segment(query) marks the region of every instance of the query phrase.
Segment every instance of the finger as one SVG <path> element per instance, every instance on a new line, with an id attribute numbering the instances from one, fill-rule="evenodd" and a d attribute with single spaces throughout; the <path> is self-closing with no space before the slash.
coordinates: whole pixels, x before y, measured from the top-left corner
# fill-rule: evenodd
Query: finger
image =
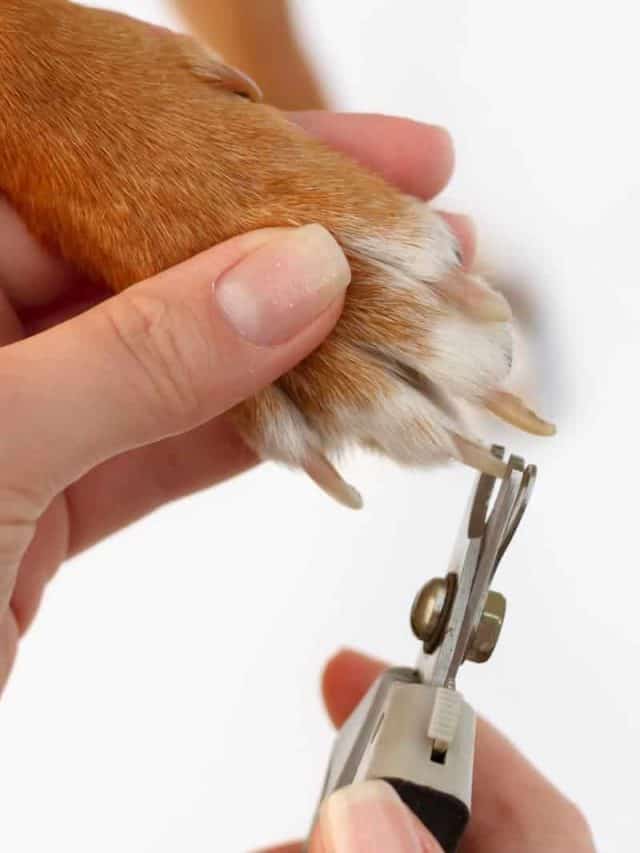
<path id="1" fill-rule="evenodd" d="M 376 849 L 388 853 L 442 853 L 442 849 L 433 837 L 407 807 L 389 784 L 378 780 L 371 780 L 342 788 L 336 791 L 323 803 L 310 845 L 311 853 L 367 853 Z"/>
<path id="2" fill-rule="evenodd" d="M 431 199 L 445 187 L 451 176 L 454 164 L 454 153 L 450 134 L 443 128 L 413 121 L 409 119 L 369 114 L 344 114 L 319 111 L 288 113 L 291 119 L 332 147 L 339 149 L 357 161 L 380 173 L 385 179 L 405 192 L 426 200 Z"/>
<path id="3" fill-rule="evenodd" d="M 21 501 L 36 514 L 57 493 L 94 466 L 118 454 L 197 427 L 258 390 L 297 363 L 326 336 L 337 320 L 350 274 L 345 258 L 328 232 L 316 225 L 298 229 L 272 229 L 236 238 L 111 299 L 71 321 L 0 351 L 0 410 L 12 414 L 3 420 L 3 441 L 0 447 L 0 515 L 7 493 L 18 499 L 8 502 L 11 516 L 21 515 Z"/>
<path id="4" fill-rule="evenodd" d="M 406 807 L 392 787 L 382 782 L 371 781 L 339 789 L 323 805 L 310 844 L 310 853 L 370 853 L 373 849 L 389 853 L 442 853 L 441 847 L 426 829 Z M 302 853 L 302 845 L 298 843 L 263 851 L 263 853 Z"/>
<path id="5" fill-rule="evenodd" d="M 325 668 L 322 679 L 322 694 L 331 720 L 338 729 L 343 724 L 376 679 L 388 667 L 383 662 L 370 658 L 352 650 L 347 649 L 339 652 L 330 660 Z"/>
<path id="6" fill-rule="evenodd" d="M 478 718 L 474 768 L 472 817 L 460 853 L 487 853 L 494 850 L 517 850 L 521 853 L 533 853 L 542 849 L 556 853 L 569 849 L 579 853 L 594 853 L 589 827 L 575 807 L 530 764 L 509 741 L 486 721 Z M 387 667 L 379 661 L 371 659 L 351 650 L 340 651 L 328 664 L 323 675 L 323 693 L 330 717 L 337 726 L 342 725 L 375 680 Z"/>
<path id="7" fill-rule="evenodd" d="M 485 720 L 479 719 L 477 723 L 476 748 L 473 779 L 473 805 L 471 823 L 461 846 L 461 853 L 484 853 L 488 851 L 516 849 L 522 853 L 537 853 L 542 850 L 552 853 L 565 853 L 566 849 L 578 853 L 596 853 L 588 825 L 576 807 L 560 792 L 499 732 Z"/>
<path id="8" fill-rule="evenodd" d="M 69 288 L 78 277 L 71 267 L 52 255 L 33 237 L 6 198 L 0 197 L 0 283 L 6 295 L 15 306 L 22 307 L 41 305 L 55 298 Z"/>

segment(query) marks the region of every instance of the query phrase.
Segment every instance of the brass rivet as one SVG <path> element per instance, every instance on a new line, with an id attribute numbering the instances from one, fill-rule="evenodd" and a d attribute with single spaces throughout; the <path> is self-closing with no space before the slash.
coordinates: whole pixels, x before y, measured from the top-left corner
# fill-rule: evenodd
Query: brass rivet
<path id="1" fill-rule="evenodd" d="M 411 617 L 411 625 L 414 635 L 423 642 L 425 652 L 429 654 L 436 650 L 442 639 L 447 622 L 451 603 L 455 592 L 456 579 L 454 575 L 449 575 L 446 579 L 440 578 L 435 578 L 426 583 L 417 595 L 412 606 Z"/>

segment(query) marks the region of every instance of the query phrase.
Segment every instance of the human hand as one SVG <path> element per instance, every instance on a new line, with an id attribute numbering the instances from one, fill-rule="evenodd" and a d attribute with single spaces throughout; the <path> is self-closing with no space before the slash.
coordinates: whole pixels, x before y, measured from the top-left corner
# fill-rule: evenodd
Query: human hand
<path id="1" fill-rule="evenodd" d="M 577 808 L 546 780 L 500 733 L 484 720 L 478 719 L 473 786 L 473 808 L 471 820 L 460 847 L 462 853 L 595 853 L 592 837 L 586 821 Z M 442 853 L 440 846 L 402 802 L 390 786 L 377 780 L 347 787 L 334 793 L 323 805 L 310 847 L 311 853 Z M 344 722 L 374 681 L 386 667 L 381 663 L 351 651 L 343 651 L 333 658 L 325 670 L 322 689 L 331 720 L 338 727 Z M 263 853 L 301 853 L 301 844 L 292 844 Z"/>
<path id="2" fill-rule="evenodd" d="M 220 414 L 258 390 L 297 363 L 329 333 L 339 314 L 349 275 L 343 257 L 330 236 L 320 228 L 273 230 L 238 237 L 115 297 L 80 279 L 69 267 L 47 254 L 27 232 L 11 208 L 0 199 L 0 534 L 0 691 L 5 682 L 16 653 L 18 639 L 32 621 L 46 584 L 64 560 L 166 502 L 218 482 L 249 467 L 257 461 Z M 406 120 L 303 112 L 292 117 L 307 130 L 377 170 L 404 190 L 428 200 L 442 188 L 452 172 L 452 147 L 445 131 Z M 464 217 L 449 217 L 467 259 L 473 254 L 473 233 Z M 240 319 L 240 334 L 229 321 L 233 291 L 253 313 Z M 305 277 L 319 286 L 314 296 L 295 294 L 295 283 Z M 284 312 L 264 298 L 266 280 Z"/>

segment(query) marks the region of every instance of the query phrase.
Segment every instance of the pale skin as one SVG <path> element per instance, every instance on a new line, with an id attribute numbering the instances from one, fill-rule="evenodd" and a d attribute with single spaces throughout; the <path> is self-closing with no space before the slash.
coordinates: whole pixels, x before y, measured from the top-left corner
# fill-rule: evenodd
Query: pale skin
<path id="1" fill-rule="evenodd" d="M 139 294 L 152 293 L 154 305 L 162 305 L 159 329 L 154 318 L 152 347 L 148 346 L 149 317 L 142 317 L 144 336 L 134 334 L 141 318 L 129 316 L 137 304 L 128 291 L 115 297 L 89 284 L 34 242 L 10 206 L 0 198 L 0 409 L 3 413 L 3 442 L 0 446 L 0 691 L 9 676 L 21 637 L 32 622 L 48 582 L 65 560 L 169 501 L 220 482 L 247 469 L 258 461 L 227 422 L 223 412 L 294 366 L 330 332 L 340 313 L 343 298 L 338 295 L 277 346 L 255 348 L 231 332 L 217 308 L 196 321 L 179 306 L 209 304 L 212 284 L 253 254 L 267 265 L 287 249 L 278 234 L 240 236 L 132 289 Z M 480 724 L 474 816 L 464 853 L 487 851 L 571 850 L 583 853 L 593 850 L 586 825 L 576 810 L 488 725 Z M 294 117 L 310 132 L 376 170 L 401 189 L 429 201 L 446 185 L 454 165 L 450 139 L 443 129 L 398 119 L 305 112 Z M 380 669 L 379 663 L 345 653 L 331 663 L 324 677 L 325 697 L 331 718 L 340 725 Z M 474 254 L 473 227 L 465 216 L 447 214 L 468 265 Z M 498 765 L 517 782 L 504 791 L 498 788 Z M 196 344 L 181 348 L 180 322 L 186 322 Z M 167 371 L 185 383 L 158 383 L 172 357 L 179 361 Z M 163 333 L 164 310 L 167 317 L 177 316 L 174 338 Z M 315 853 L 337 850 L 327 837 L 315 840 Z M 85 358 L 74 350 L 85 339 L 97 344 Z M 279 853 L 298 853 L 300 844 L 279 849 Z M 182 387 L 192 381 L 198 392 L 191 395 Z M 518 787 L 529 790 L 527 800 L 517 798 Z M 155 375 L 154 359 L 160 359 L 163 373 Z M 204 358 L 213 369 L 204 372 L 198 362 Z M 555 826 L 553 839 L 539 835 Z M 135 331 L 123 341 L 122 329 Z M 144 340 L 144 353 L 134 350 Z M 137 418 L 141 399 L 145 410 Z"/>

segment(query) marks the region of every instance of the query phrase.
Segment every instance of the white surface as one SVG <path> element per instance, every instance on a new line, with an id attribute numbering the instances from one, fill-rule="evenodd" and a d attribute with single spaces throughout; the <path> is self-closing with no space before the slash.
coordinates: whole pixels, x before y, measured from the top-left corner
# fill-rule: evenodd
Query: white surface
<path id="1" fill-rule="evenodd" d="M 637 413 L 640 303 L 636 230 L 640 211 L 637 12 L 632 2 L 508 4 L 504 2 L 401 3 L 298 0 L 300 21 L 343 108 L 404 114 L 449 126 L 457 141 L 458 169 L 448 197 L 478 215 L 500 271 L 533 284 L 544 304 L 551 344 L 540 359 L 545 411 L 559 417 L 558 439 L 530 443 L 510 432 L 509 445 L 540 465 L 540 481 L 533 505 L 500 574 L 499 588 L 509 599 L 508 621 L 496 657 L 485 667 L 466 667 L 460 683 L 465 696 L 501 726 L 589 815 L 602 851 L 626 851 L 634 847 L 640 734 L 637 511 Z M 368 502 L 359 516 L 335 507 L 301 478 L 268 465 L 226 486 L 167 508 L 67 566 L 52 585 L 36 626 L 27 638 L 0 712 L 0 793 L 3 849 L 16 853 L 61 849 L 70 852 L 242 851 L 304 832 L 320 785 L 331 737 L 318 696 L 318 673 L 326 657 L 340 644 L 353 644 L 400 663 L 411 663 L 416 652 L 407 627 L 407 608 L 422 579 L 443 571 L 472 476 L 461 468 L 412 475 L 368 458 L 357 458 L 347 468 Z M 119 1 L 108 5 L 167 21 L 161 2 Z"/>

